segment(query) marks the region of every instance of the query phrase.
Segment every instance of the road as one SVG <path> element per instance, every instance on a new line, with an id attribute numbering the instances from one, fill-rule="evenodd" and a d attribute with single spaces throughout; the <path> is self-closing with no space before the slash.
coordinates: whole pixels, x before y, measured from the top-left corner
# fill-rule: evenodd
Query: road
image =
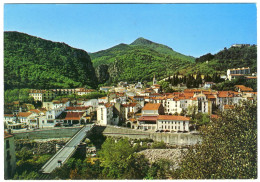
<path id="1" fill-rule="evenodd" d="M 63 164 L 73 155 L 76 150 L 78 144 L 85 138 L 86 134 L 93 126 L 94 125 L 88 125 L 84 127 L 67 142 L 65 146 L 58 151 L 41 169 L 41 172 L 44 173 L 51 173 L 55 168 L 59 167 L 60 164 L 57 162 L 60 161 L 62 165 Z"/>

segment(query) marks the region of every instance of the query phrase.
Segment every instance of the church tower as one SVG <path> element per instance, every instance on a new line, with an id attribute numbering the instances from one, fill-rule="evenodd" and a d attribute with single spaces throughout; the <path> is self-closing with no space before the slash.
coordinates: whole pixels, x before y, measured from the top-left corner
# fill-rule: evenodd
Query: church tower
<path id="1" fill-rule="evenodd" d="M 155 77 L 155 75 L 154 73 L 153 84 L 154 85 L 158 84 L 157 83 L 157 81 Z"/>

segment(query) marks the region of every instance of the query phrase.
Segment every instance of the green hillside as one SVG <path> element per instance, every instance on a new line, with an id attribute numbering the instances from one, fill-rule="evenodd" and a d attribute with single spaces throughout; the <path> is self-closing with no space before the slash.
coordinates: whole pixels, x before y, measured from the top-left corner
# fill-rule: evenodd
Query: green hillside
<path id="1" fill-rule="evenodd" d="M 4 32 L 4 83 L 5 89 L 24 88 L 72 88 L 84 86 L 95 87 L 97 86 L 97 80 L 93 66 L 89 56 L 86 51 L 73 48 L 63 43 L 54 42 L 46 40 L 40 38 L 17 32 Z"/>
<path id="2" fill-rule="evenodd" d="M 137 45 L 146 46 L 162 54 L 169 55 L 170 55 L 176 58 L 187 60 L 194 61 L 195 58 L 191 56 L 187 56 L 182 54 L 175 51 L 171 48 L 165 45 L 159 44 L 143 38 L 142 37 L 137 39 L 132 43 L 129 45 Z"/>
<path id="3" fill-rule="evenodd" d="M 250 46 L 236 47 L 231 47 L 228 49 L 224 48 L 226 49 L 220 51 L 216 54 L 214 55 L 208 54 L 204 55 L 199 58 L 197 58 L 194 64 L 188 65 L 183 69 L 179 71 L 182 74 L 186 75 L 195 73 L 208 74 L 212 74 L 216 72 L 219 73 L 226 74 L 227 69 L 234 68 L 250 67 L 252 73 L 257 71 L 257 46 L 253 45 Z"/>
<path id="4" fill-rule="evenodd" d="M 101 75 L 101 73 L 106 76 L 107 80 L 98 76 L 99 81 L 102 82 L 108 81 L 109 82 L 126 81 L 130 82 L 135 81 L 150 81 L 155 73 L 159 79 L 174 73 L 177 70 L 181 68 L 194 62 L 195 58 L 183 55 L 174 51 L 170 48 L 166 46 L 152 42 L 142 38 L 140 38 L 135 41 L 129 45 L 125 44 L 120 44 L 109 49 L 90 54 L 93 64 L 96 70 L 96 75 Z M 104 65 L 108 65 L 108 68 L 104 69 L 100 69 L 100 67 L 104 67 Z M 104 74 L 105 71 L 108 74 Z"/>

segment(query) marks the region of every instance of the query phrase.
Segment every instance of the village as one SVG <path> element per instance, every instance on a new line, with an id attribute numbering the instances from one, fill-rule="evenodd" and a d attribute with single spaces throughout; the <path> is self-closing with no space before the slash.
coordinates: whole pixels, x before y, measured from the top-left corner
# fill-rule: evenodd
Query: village
<path id="1" fill-rule="evenodd" d="M 233 91 L 217 91 L 210 89 L 214 82 L 205 82 L 200 88 L 184 89 L 181 91 L 170 93 L 164 93 L 155 76 L 151 86 L 147 88 L 140 82 L 134 84 L 130 84 L 122 81 L 118 83 L 116 87 L 100 87 L 98 92 L 105 92 L 108 96 L 94 99 L 82 99 L 62 98 L 59 100 L 53 100 L 56 96 L 76 94 L 77 95 L 87 95 L 97 91 L 93 89 L 78 88 L 74 89 L 58 89 L 38 90 L 32 89 L 29 94 L 35 101 L 43 103 L 40 108 L 36 108 L 31 104 L 25 104 L 23 108 L 18 101 L 12 103 L 13 114 L 4 114 L 4 119 L 5 129 L 13 130 L 13 132 L 27 130 L 33 130 L 57 127 L 68 127 L 85 125 L 89 123 L 93 123 L 104 126 L 109 125 L 120 126 L 138 130 L 154 132 L 180 132 L 184 133 L 191 132 L 195 129 L 194 124 L 190 122 L 194 113 L 201 113 L 206 114 L 211 118 L 218 118 L 217 111 L 232 109 L 239 104 L 241 100 L 247 100 L 256 101 L 257 93 L 251 88 L 241 85 L 236 85 Z M 240 68 L 236 69 L 228 69 L 226 79 L 231 80 L 238 76 L 244 76 L 248 78 L 257 77 L 250 75 L 250 68 Z"/>

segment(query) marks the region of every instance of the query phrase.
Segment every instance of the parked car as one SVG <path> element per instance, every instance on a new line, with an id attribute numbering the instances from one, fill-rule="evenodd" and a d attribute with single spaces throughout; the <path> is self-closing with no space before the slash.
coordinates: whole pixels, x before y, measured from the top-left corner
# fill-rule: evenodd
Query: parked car
<path id="1" fill-rule="evenodd" d="M 168 130 L 164 130 L 164 132 L 171 132 Z"/>
<path id="2" fill-rule="evenodd" d="M 73 126 L 73 124 L 69 123 L 64 123 L 63 126 L 68 127 Z"/>
<path id="3" fill-rule="evenodd" d="M 56 127 L 61 127 L 61 123 L 57 123 L 53 126 Z"/>

